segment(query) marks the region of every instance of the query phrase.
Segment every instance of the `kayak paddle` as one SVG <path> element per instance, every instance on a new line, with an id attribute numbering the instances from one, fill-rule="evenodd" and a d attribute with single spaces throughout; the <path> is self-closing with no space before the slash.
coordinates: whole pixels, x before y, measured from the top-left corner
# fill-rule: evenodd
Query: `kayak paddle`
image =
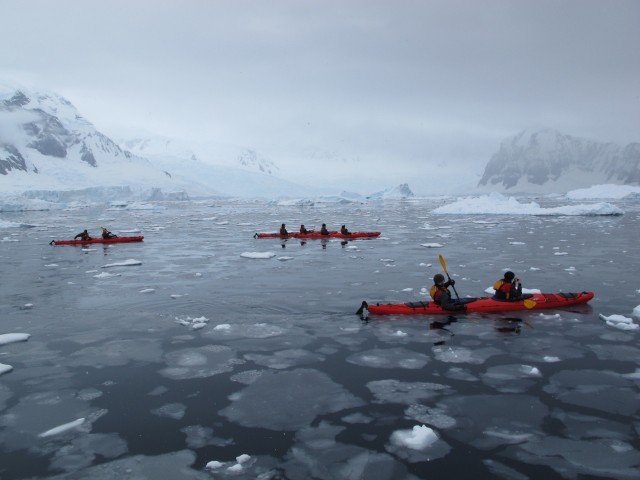
<path id="1" fill-rule="evenodd" d="M 439 255 L 439 259 L 443 269 L 449 280 L 450 281 L 451 281 L 451 277 L 449 275 L 447 270 L 446 263 L 442 255 Z M 460 299 L 454 285 L 451 285 L 458 300 L 460 300 Z"/>

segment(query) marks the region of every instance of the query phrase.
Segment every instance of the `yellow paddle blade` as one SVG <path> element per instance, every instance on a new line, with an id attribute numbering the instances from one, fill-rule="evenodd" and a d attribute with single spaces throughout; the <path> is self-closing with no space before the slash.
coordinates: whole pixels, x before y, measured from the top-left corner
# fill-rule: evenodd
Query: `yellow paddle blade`
<path id="1" fill-rule="evenodd" d="M 536 302 L 533 300 L 529 299 L 525 299 L 524 301 L 524 305 L 527 309 L 531 309 L 535 307 L 536 306 Z"/>
<path id="2" fill-rule="evenodd" d="M 441 264 L 444 271 L 444 272 L 448 274 L 447 270 L 446 263 L 442 255 L 439 255 L 439 259 Z"/>

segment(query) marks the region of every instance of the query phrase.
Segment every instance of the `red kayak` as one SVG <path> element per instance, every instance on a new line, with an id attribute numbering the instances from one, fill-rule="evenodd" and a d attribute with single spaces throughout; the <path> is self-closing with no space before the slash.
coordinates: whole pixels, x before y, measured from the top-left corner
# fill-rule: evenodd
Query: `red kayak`
<path id="1" fill-rule="evenodd" d="M 134 237 L 117 237 L 106 239 L 100 237 L 85 241 L 81 240 L 54 240 L 49 243 L 52 245 L 77 245 L 100 244 L 122 243 L 137 242 L 142 242 L 145 236 L 136 236 Z"/>
<path id="2" fill-rule="evenodd" d="M 281 235 L 278 233 L 257 233 L 253 236 L 258 239 L 269 238 L 275 238 L 286 239 L 290 238 L 309 239 L 336 238 L 348 239 L 363 238 L 374 238 L 379 236 L 382 232 L 353 232 L 349 234 L 343 234 L 337 231 L 330 231 L 328 235 L 323 235 L 318 232 L 312 232 L 304 234 L 292 232 L 287 235 Z"/>
<path id="3" fill-rule="evenodd" d="M 544 293 L 528 295 L 524 299 L 515 301 L 504 301 L 496 300 L 490 297 L 460 299 L 466 305 L 466 313 L 487 313 L 563 308 L 589 302 L 594 296 L 594 292 L 581 292 L 579 293 L 560 293 L 554 294 Z M 365 309 L 371 314 L 376 315 L 434 315 L 464 313 L 463 311 L 456 311 L 446 310 L 433 302 L 418 302 L 398 304 L 369 304 L 364 301 L 357 314 L 362 315 Z"/>

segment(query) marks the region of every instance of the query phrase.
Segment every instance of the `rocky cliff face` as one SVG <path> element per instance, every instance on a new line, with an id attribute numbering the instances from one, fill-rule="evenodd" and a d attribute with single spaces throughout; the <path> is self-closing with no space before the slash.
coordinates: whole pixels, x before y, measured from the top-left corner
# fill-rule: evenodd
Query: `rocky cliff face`
<path id="1" fill-rule="evenodd" d="M 548 129 L 539 131 L 525 131 L 503 141 L 498 151 L 492 157 L 486 166 L 478 186 L 502 191 L 541 192 L 559 192 L 603 183 L 636 184 L 640 183 L 640 143 L 633 143 L 624 147 L 611 143 L 598 142 L 563 134 L 557 131 Z"/>

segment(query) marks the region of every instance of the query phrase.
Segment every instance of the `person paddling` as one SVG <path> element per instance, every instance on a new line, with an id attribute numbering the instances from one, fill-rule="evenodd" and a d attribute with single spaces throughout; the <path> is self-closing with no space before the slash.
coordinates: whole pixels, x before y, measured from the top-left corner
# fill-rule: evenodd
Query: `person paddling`
<path id="1" fill-rule="evenodd" d="M 78 234 L 74 237 L 74 241 L 75 240 L 79 238 L 82 241 L 88 241 L 92 240 L 92 238 L 88 233 L 87 229 L 84 230 L 84 231 Z"/>
<path id="2" fill-rule="evenodd" d="M 343 226 L 342 224 L 341 229 L 341 234 L 345 235 L 349 235 L 351 234 L 344 224 Z"/>
<path id="3" fill-rule="evenodd" d="M 108 239 L 115 238 L 118 236 L 113 234 L 104 227 L 101 227 L 102 231 L 102 238 L 104 239 Z"/>
<path id="4" fill-rule="evenodd" d="M 283 223 L 280 228 L 279 234 L 282 236 L 288 236 L 288 232 L 286 228 L 286 225 Z"/>
<path id="5" fill-rule="evenodd" d="M 519 278 L 515 278 L 515 274 L 511 270 L 504 273 L 504 277 L 496 282 L 493 287 L 496 291 L 493 298 L 497 300 L 508 301 L 516 301 L 522 299 L 522 286 Z"/>
<path id="6" fill-rule="evenodd" d="M 329 232 L 325 223 L 323 223 L 321 227 L 320 234 L 323 235 L 330 235 L 330 232 Z"/>
<path id="7" fill-rule="evenodd" d="M 304 224 L 301 224 L 299 232 L 300 234 L 304 234 L 313 233 L 313 230 L 307 230 Z"/>
<path id="8" fill-rule="evenodd" d="M 444 310 L 455 311 L 466 311 L 466 305 L 453 301 L 448 287 L 455 285 L 455 280 L 451 279 L 445 283 L 445 277 L 441 274 L 436 274 L 433 278 L 434 285 L 430 288 L 430 294 L 436 304 L 441 306 Z"/>

